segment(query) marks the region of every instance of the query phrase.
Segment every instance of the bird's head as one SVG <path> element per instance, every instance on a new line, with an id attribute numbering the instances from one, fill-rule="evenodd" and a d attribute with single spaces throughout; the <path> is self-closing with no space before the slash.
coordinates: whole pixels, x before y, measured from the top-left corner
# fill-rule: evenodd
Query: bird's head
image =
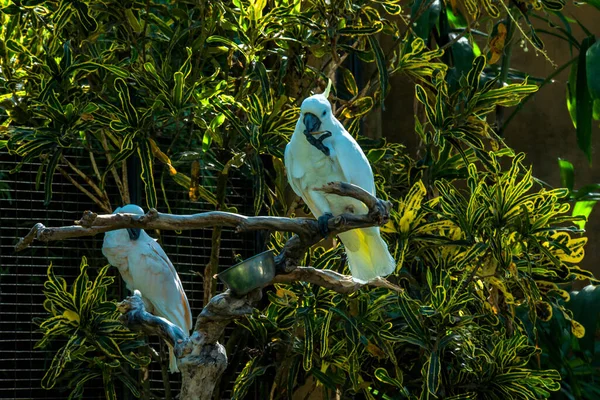
<path id="1" fill-rule="evenodd" d="M 306 98 L 303 102 L 300 109 L 301 113 L 300 118 L 305 130 L 310 134 L 321 131 L 331 130 L 333 127 L 332 123 L 333 119 L 331 104 L 323 94 L 319 94 Z"/>
<path id="2" fill-rule="evenodd" d="M 140 207 L 134 204 L 129 204 L 122 207 L 117 208 L 112 214 L 121 213 L 125 213 L 139 215 L 143 215 L 145 214 L 144 210 Z M 141 232 L 141 228 L 126 228 L 129 235 L 130 240 L 135 240 L 139 239 Z"/>

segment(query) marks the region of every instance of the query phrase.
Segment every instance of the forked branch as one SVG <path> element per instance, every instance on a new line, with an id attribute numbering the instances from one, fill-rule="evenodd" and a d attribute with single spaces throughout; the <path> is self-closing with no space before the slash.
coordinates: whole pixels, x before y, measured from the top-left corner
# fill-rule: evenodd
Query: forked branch
<path id="1" fill-rule="evenodd" d="M 239 214 L 217 211 L 188 215 L 162 214 L 153 209 L 143 216 L 122 213 L 99 215 L 87 210 L 81 219 L 71 226 L 57 227 L 46 227 L 40 223 L 36 224 L 25 237 L 21 238 L 15 247 L 15 251 L 20 251 L 30 246 L 34 240 L 47 242 L 72 238 L 90 236 L 117 229 L 132 228 L 170 230 L 186 230 L 220 226 L 232 228 L 239 232 L 262 230 L 290 232 L 296 234 L 289 239 L 276 259 L 279 272 L 289 272 L 295 269 L 309 248 L 323 239 L 316 220 L 307 218 L 294 218 L 263 216 L 249 217 Z M 370 211 L 365 215 L 343 214 L 328 220 L 329 234 L 333 236 L 349 230 L 385 224 L 389 218 L 390 203 L 377 198 L 359 187 L 348 183 L 334 182 L 326 185 L 319 190 L 332 194 L 351 197 L 363 202 Z"/>

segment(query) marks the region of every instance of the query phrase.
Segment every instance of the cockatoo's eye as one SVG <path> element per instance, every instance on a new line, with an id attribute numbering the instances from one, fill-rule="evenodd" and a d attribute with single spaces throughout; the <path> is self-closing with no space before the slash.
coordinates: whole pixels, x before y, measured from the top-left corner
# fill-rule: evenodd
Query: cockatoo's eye
<path id="1" fill-rule="evenodd" d="M 323 110 L 322 116 L 325 116 L 327 113 L 326 109 L 324 112 Z"/>

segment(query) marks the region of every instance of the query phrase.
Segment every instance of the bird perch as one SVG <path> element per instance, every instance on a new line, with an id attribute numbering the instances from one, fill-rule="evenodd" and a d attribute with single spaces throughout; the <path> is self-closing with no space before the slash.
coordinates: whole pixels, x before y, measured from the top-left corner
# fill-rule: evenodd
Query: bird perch
<path id="1" fill-rule="evenodd" d="M 227 356 L 224 346 L 218 342 L 229 322 L 236 319 L 252 313 L 252 305 L 261 298 L 261 290 L 258 289 L 241 298 L 234 297 L 229 290 L 213 297 L 199 315 L 193 334 L 189 337 L 178 326 L 163 318 L 152 315 L 146 311 L 142 298 L 142 294 L 136 290 L 133 295 L 120 302 L 117 307 L 122 314 L 118 319 L 132 331 L 141 331 L 149 335 L 157 335 L 173 346 L 178 363 L 178 367 L 182 375 L 182 380 L 180 400 L 203 400 L 212 398 L 212 394 L 215 386 L 227 366 Z"/>
<path id="2" fill-rule="evenodd" d="M 163 214 L 152 209 L 144 216 L 123 213 L 100 215 L 87 210 L 81 219 L 71 226 L 59 227 L 46 227 L 40 223 L 36 224 L 25 237 L 21 238 L 15 246 L 15 251 L 22 251 L 31 245 L 34 240 L 46 242 L 94 235 L 118 229 L 133 228 L 171 230 L 186 230 L 220 226 L 234 228 L 236 232 L 263 230 L 290 232 L 296 234 L 287 241 L 281 252 L 276 258 L 278 271 L 287 273 L 295 269 L 308 249 L 323 239 L 316 220 L 307 218 L 294 218 L 263 216 L 250 217 L 233 213 L 217 211 L 188 215 Z M 388 221 L 391 206 L 389 202 L 378 199 L 359 187 L 348 183 L 334 182 L 324 186 L 319 190 L 332 194 L 352 197 L 366 204 L 370 212 L 365 215 L 343 214 L 329 220 L 328 227 L 331 236 L 353 229 L 383 225 Z"/>
<path id="3" fill-rule="evenodd" d="M 153 209 L 143 216 L 122 213 L 102 215 L 87 211 L 75 225 L 62 227 L 46 227 L 40 223 L 36 224 L 25 237 L 21 238 L 15 247 L 16 251 L 24 250 L 36 240 L 46 242 L 94 235 L 118 229 L 133 228 L 171 230 L 183 230 L 222 226 L 232 228 L 237 232 L 260 230 L 280 231 L 294 233 L 276 257 L 277 273 L 271 283 L 290 283 L 301 280 L 344 294 L 355 292 L 364 286 L 384 287 L 402 293 L 401 288 L 380 277 L 365 284 L 358 283 L 349 276 L 332 271 L 298 266 L 309 248 L 323 239 L 316 220 L 307 218 L 294 218 L 261 216 L 249 217 L 238 214 L 217 211 L 188 215 L 162 214 Z M 182 377 L 181 400 L 209 399 L 220 376 L 227 366 L 227 357 L 224 347 L 217 341 L 230 321 L 252 313 L 252 305 L 262 296 L 259 289 L 241 298 L 235 297 L 229 290 L 213 297 L 199 315 L 193 334 L 189 336 L 169 321 L 146 312 L 142 299 L 143 294 L 137 291 L 119 304 L 122 322 L 132 330 L 144 332 L 149 335 L 156 335 L 173 345 Z M 330 183 L 319 189 L 327 193 L 352 197 L 364 203 L 370 211 L 365 215 L 343 214 L 328 220 L 329 235 L 333 236 L 352 229 L 383 225 L 388 221 L 391 204 L 375 197 L 357 186 L 346 183 Z"/>

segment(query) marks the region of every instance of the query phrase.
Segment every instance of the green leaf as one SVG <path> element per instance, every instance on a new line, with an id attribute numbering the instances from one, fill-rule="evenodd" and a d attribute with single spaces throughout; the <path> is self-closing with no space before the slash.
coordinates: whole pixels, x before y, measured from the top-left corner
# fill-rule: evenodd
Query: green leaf
<path id="1" fill-rule="evenodd" d="M 456 9 L 456 13 L 452 8 L 450 3 L 447 3 L 446 11 L 449 24 L 451 28 L 456 29 L 463 29 L 467 27 L 468 23 L 467 21 L 458 8 Z"/>
<path id="2" fill-rule="evenodd" d="M 354 77 L 352 73 L 348 69 L 341 66 L 337 70 L 341 72 L 344 85 L 346 89 L 351 96 L 357 96 L 358 92 L 358 88 Z"/>
<path id="3" fill-rule="evenodd" d="M 333 315 L 333 312 L 327 312 L 327 315 L 325 317 L 322 329 L 321 330 L 321 337 L 320 344 L 321 348 L 320 353 L 321 358 L 325 357 L 328 353 L 329 347 L 329 339 L 330 326 Z"/>
<path id="4" fill-rule="evenodd" d="M 185 80 L 183 72 L 175 72 L 174 77 L 174 82 L 173 95 L 172 93 L 173 99 L 173 103 L 178 110 L 182 105 L 184 86 L 184 80 Z"/>
<path id="5" fill-rule="evenodd" d="M 263 11 L 267 4 L 267 0 L 251 0 L 249 10 L 250 8 L 250 16 L 252 20 L 256 21 L 261 19 L 263 15 Z"/>
<path id="6" fill-rule="evenodd" d="M 570 300 L 566 305 L 573 313 L 573 319 L 581 323 L 587 332 L 592 332 L 592 334 L 587 334 L 582 338 L 578 340 L 582 350 L 589 351 L 592 355 L 596 353 L 595 344 L 596 341 L 593 332 L 596 332 L 597 325 L 600 315 L 598 311 L 597 305 L 600 301 L 600 286 L 594 285 L 588 285 L 579 291 L 574 291 L 570 293 Z"/>
<path id="7" fill-rule="evenodd" d="M 245 63 L 248 63 L 249 58 L 247 54 L 238 44 L 231 40 L 225 37 L 217 35 L 214 35 L 207 38 L 206 42 L 209 43 L 219 43 L 224 44 L 235 50 L 239 51 L 244 57 L 245 59 Z"/>
<path id="8" fill-rule="evenodd" d="M 88 265 L 84 257 L 80 265 L 80 272 L 73 285 L 72 289 L 73 293 L 72 293 L 75 305 L 79 311 L 83 304 L 85 297 L 86 292 L 88 288 L 89 278 L 87 272 Z"/>
<path id="9" fill-rule="evenodd" d="M 566 97 L 567 107 L 574 127 L 577 128 L 577 112 L 576 114 L 577 102 L 576 95 L 578 63 L 578 58 L 573 62 L 570 70 L 569 77 L 567 83 Z"/>
<path id="10" fill-rule="evenodd" d="M 394 386 L 398 388 L 402 388 L 403 386 L 402 376 L 400 376 L 400 379 L 393 378 L 389 376 L 388 371 L 384 368 L 377 368 L 374 373 L 375 377 L 380 381 L 387 384 Z"/>
<path id="11" fill-rule="evenodd" d="M 372 165 L 376 164 L 376 163 L 382 159 L 386 152 L 386 150 L 384 149 L 370 149 L 367 154 L 367 158 L 371 164 Z"/>
<path id="12" fill-rule="evenodd" d="M 266 106 L 272 103 L 270 88 L 270 84 L 266 69 L 263 63 L 258 60 L 255 64 L 255 71 L 259 79 L 261 87 L 261 92 L 263 104 Z"/>
<path id="13" fill-rule="evenodd" d="M 374 52 L 378 70 L 379 74 L 379 80 L 381 93 L 380 102 L 383 105 L 384 100 L 388 92 L 389 88 L 389 75 L 386 63 L 385 56 L 377 38 L 373 36 L 369 36 L 368 39 L 371 48 Z"/>
<path id="14" fill-rule="evenodd" d="M 305 371 L 311 371 L 313 363 L 314 337 L 314 325 L 315 321 L 314 317 L 310 315 L 306 315 L 303 319 L 304 325 L 304 338 L 303 361 L 303 367 Z"/>
<path id="15" fill-rule="evenodd" d="M 232 125 L 234 129 L 248 141 L 250 141 L 250 134 L 247 127 L 240 124 L 239 118 L 236 117 L 232 112 L 230 108 L 231 106 L 223 103 L 219 100 L 216 100 L 214 103 L 215 108 L 221 113 L 224 114 L 228 122 Z"/>
<path id="16" fill-rule="evenodd" d="M 128 85 L 126 83 L 122 78 L 117 78 L 115 81 L 115 87 L 118 93 L 119 98 L 121 102 L 122 110 L 124 113 L 127 120 L 132 127 L 138 127 L 138 115 L 136 109 L 132 103 Z"/>
<path id="17" fill-rule="evenodd" d="M 600 11 L 600 0 L 583 0 L 583 2 L 588 4 L 594 7 Z"/>
<path id="18" fill-rule="evenodd" d="M 68 39 L 63 45 L 63 56 L 61 59 L 60 66 L 62 70 L 64 70 L 70 67 L 73 61 L 72 53 L 70 47 L 70 42 Z"/>
<path id="19" fill-rule="evenodd" d="M 415 88 L 416 90 L 416 96 L 420 103 L 421 102 L 425 107 L 425 112 L 429 121 L 432 123 L 435 121 L 435 114 L 434 110 L 429 103 L 428 100 L 427 92 L 425 90 L 421 85 L 417 84 Z"/>
<path id="20" fill-rule="evenodd" d="M 324 373 L 320 371 L 320 370 L 316 368 L 312 368 L 310 372 L 316 379 L 316 380 L 322 384 L 327 388 L 334 391 L 336 390 L 336 384 L 332 378 L 333 377 L 329 374 Z"/>
<path id="21" fill-rule="evenodd" d="M 450 50 L 452 54 L 453 66 L 448 72 L 448 81 L 453 91 L 458 89 L 460 80 L 463 76 L 467 76 L 475 58 L 473 47 L 466 37 L 462 37 L 455 43 L 451 46 Z M 454 40 L 458 34 L 454 33 L 449 33 L 449 40 Z"/>
<path id="22" fill-rule="evenodd" d="M 142 170 L 141 173 L 141 177 L 144 184 L 146 196 L 146 203 L 149 208 L 157 208 L 157 197 L 153 172 L 153 156 L 150 143 L 145 140 L 139 143 L 138 152 L 140 158 Z"/>
<path id="23" fill-rule="evenodd" d="M 126 146 L 127 142 L 126 140 L 123 140 L 122 147 L 120 151 L 115 155 L 113 159 L 108 165 L 103 173 L 101 181 L 101 186 L 104 187 L 107 174 L 109 173 L 111 169 L 127 159 L 134 154 L 136 150 L 131 142 L 131 146 Z M 136 132 L 133 132 L 129 134 L 128 133 L 128 137 L 134 137 Z"/>
<path id="24" fill-rule="evenodd" d="M 45 177 L 45 183 L 44 188 L 45 194 L 44 205 L 48 205 L 51 201 L 52 195 L 52 186 L 54 174 L 55 171 L 62 154 L 62 152 L 60 149 L 56 149 L 54 153 L 50 159 L 46 168 Z"/>
<path id="25" fill-rule="evenodd" d="M 421 322 L 421 320 L 416 312 L 412 309 L 411 304 L 407 299 L 401 297 L 399 300 L 399 310 L 404 317 L 407 323 L 410 330 L 419 337 L 423 337 L 423 328 Z"/>
<path id="26" fill-rule="evenodd" d="M 77 1 L 72 3 L 76 10 L 77 16 L 80 22 L 83 26 L 85 31 L 89 34 L 96 31 L 98 25 L 95 19 L 89 15 L 89 9 L 87 4 L 81 1 Z"/>
<path id="27" fill-rule="evenodd" d="M 258 366 L 257 358 L 253 358 L 247 362 L 242 371 L 236 378 L 232 392 L 231 400 L 240 400 L 244 399 L 250 387 L 257 377 L 264 375 L 267 369 L 267 367 Z"/>
<path id="28" fill-rule="evenodd" d="M 586 219 L 586 221 L 582 220 L 574 221 L 575 224 L 579 226 L 580 229 L 585 229 L 585 225 L 588 218 L 592 211 L 592 210 L 596 203 L 596 201 L 583 200 L 585 201 L 577 201 L 573 207 L 572 216 L 576 217 L 577 216 L 584 216 Z"/>
<path id="29" fill-rule="evenodd" d="M 428 363 L 427 384 L 428 391 L 432 394 L 436 394 L 440 384 L 441 378 L 440 374 L 441 372 L 441 365 L 439 355 L 437 351 L 433 351 L 430 355 Z"/>
<path id="30" fill-rule="evenodd" d="M 133 12 L 133 8 L 126 8 L 124 11 L 126 18 L 134 32 L 138 34 L 142 33 L 142 26 L 139 21 L 137 17 Z"/>
<path id="31" fill-rule="evenodd" d="M 467 101 L 469 101 L 476 95 L 474 94 L 478 92 L 479 88 L 480 77 L 486 63 L 486 59 L 485 56 L 480 56 L 475 58 L 473 62 L 472 67 L 467 76 L 467 80 L 469 91 Z"/>
<path id="32" fill-rule="evenodd" d="M 112 375 L 109 368 L 105 367 L 104 369 L 103 367 L 103 383 L 106 400 L 118 400 L 116 394 L 114 383 L 112 379 Z"/>
<path id="33" fill-rule="evenodd" d="M 560 170 L 561 184 L 562 187 L 568 188 L 570 192 L 573 191 L 574 183 L 574 168 L 573 164 L 568 161 L 559 158 L 558 161 Z"/>
<path id="34" fill-rule="evenodd" d="M 580 53 L 577 65 L 576 99 L 577 141 L 579 147 L 587 157 L 590 166 L 592 162 L 592 142 L 591 138 L 592 130 L 592 122 L 593 102 L 589 92 L 587 83 L 586 60 L 586 54 L 588 49 L 595 41 L 595 37 L 588 37 L 584 39 L 580 48 Z"/>
<path id="35" fill-rule="evenodd" d="M 369 35 L 373 35 L 379 32 L 383 29 L 383 24 L 378 21 L 373 21 L 370 26 L 348 26 L 337 30 L 337 33 L 342 36 L 356 36 Z"/>
<path id="36" fill-rule="evenodd" d="M 589 47 L 586 52 L 586 65 L 587 83 L 589 92 L 592 99 L 596 100 L 600 99 L 600 40 L 597 40 L 594 44 Z"/>
<path id="37" fill-rule="evenodd" d="M 411 11 L 411 17 L 413 24 L 412 28 L 417 37 L 419 37 L 427 42 L 431 31 L 438 22 L 441 9 L 441 0 L 416 0 L 413 4 Z M 418 16 L 416 21 L 413 19 Z"/>
<path id="38" fill-rule="evenodd" d="M 42 388 L 46 389 L 50 389 L 54 387 L 56 383 L 57 378 L 62 372 L 66 365 L 68 361 L 68 354 L 70 350 L 74 345 L 74 343 L 78 336 L 72 336 L 69 340 L 66 345 L 62 347 L 58 350 L 53 358 L 51 363 L 41 381 Z"/>

